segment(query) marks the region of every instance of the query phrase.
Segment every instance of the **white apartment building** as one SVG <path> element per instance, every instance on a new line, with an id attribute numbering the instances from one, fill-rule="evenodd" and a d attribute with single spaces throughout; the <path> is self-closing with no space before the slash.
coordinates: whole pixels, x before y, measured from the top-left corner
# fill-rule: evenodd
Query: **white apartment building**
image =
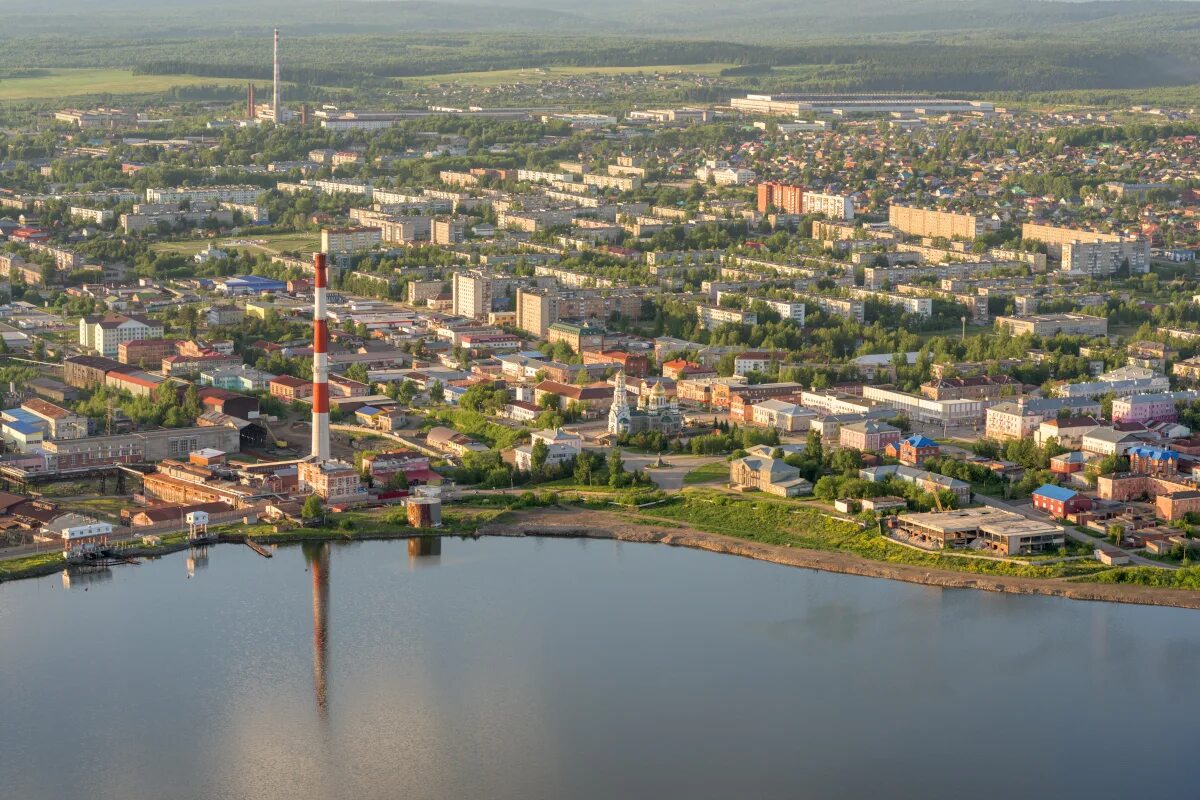
<path id="1" fill-rule="evenodd" d="M 781 300 L 753 298 L 762 302 L 769 308 L 777 313 L 785 320 L 793 320 L 800 326 L 804 326 L 805 322 L 805 303 L 797 301 L 785 301 Z"/>
<path id="2" fill-rule="evenodd" d="M 89 222 L 99 225 L 103 225 L 111 222 L 114 218 L 114 213 L 112 209 L 98 208 L 92 208 L 80 206 L 69 206 L 69 214 L 72 219 L 79 221 Z"/>
<path id="3" fill-rule="evenodd" d="M 492 308 L 493 283 L 492 278 L 477 272 L 469 273 L 454 273 L 452 280 L 452 311 L 454 315 L 477 319 L 485 319 Z"/>
<path id="4" fill-rule="evenodd" d="M 600 189 L 608 189 L 620 191 L 631 191 L 641 187 L 641 178 L 635 175 L 624 176 L 618 175 L 607 175 L 591 173 L 583 175 L 583 185 L 594 186 Z"/>
<path id="5" fill-rule="evenodd" d="M 263 189 L 252 185 L 224 185 L 226 186 L 170 187 L 147 188 L 146 193 L 146 203 L 175 204 L 197 201 L 228 202 L 244 204 L 253 204 Z"/>
<path id="6" fill-rule="evenodd" d="M 80 318 L 80 328 L 79 343 L 86 350 L 113 359 L 117 357 L 120 343 L 129 341 L 162 338 L 164 334 L 164 327 L 162 323 L 145 317 L 128 317 L 120 315 L 111 315 L 101 316 L 96 315 Z"/>
<path id="7" fill-rule="evenodd" d="M 757 314 L 751 311 L 744 311 L 740 309 L 706 305 L 699 305 L 696 310 L 699 323 L 706 329 L 711 330 L 723 324 L 753 325 L 757 323 Z"/>
<path id="8" fill-rule="evenodd" d="M 804 192 L 801 201 L 802 212 L 808 214 L 822 214 L 830 220 L 853 220 L 855 212 L 852 198 L 848 196 L 808 192 Z"/>

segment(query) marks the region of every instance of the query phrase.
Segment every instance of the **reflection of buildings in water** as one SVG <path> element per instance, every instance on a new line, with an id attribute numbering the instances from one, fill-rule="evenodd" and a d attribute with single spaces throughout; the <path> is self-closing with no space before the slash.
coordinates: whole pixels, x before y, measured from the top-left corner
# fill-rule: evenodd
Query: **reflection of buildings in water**
<path id="1" fill-rule="evenodd" d="M 197 569 L 205 569 L 208 565 L 208 558 L 209 554 L 207 545 L 189 548 L 189 554 L 187 560 L 187 573 L 189 578 L 194 576 Z"/>
<path id="2" fill-rule="evenodd" d="M 328 694 L 327 677 L 329 637 L 330 545 L 326 543 L 303 543 L 302 549 L 312 577 L 313 651 L 313 661 L 314 689 L 319 713 L 323 716 L 327 713 Z"/>
<path id="3" fill-rule="evenodd" d="M 114 577 L 111 568 L 104 566 L 75 566 L 62 571 L 62 584 L 64 588 L 86 588 L 88 585 L 108 581 Z"/>
<path id="4" fill-rule="evenodd" d="M 442 542 L 440 536 L 415 536 L 407 539 L 408 553 L 410 558 L 410 562 L 419 557 L 437 556 L 441 556 Z"/>

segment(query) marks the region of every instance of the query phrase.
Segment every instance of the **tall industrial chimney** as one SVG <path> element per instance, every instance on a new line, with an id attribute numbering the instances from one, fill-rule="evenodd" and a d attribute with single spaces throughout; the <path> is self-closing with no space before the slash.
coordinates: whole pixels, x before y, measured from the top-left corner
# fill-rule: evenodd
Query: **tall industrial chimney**
<path id="1" fill-rule="evenodd" d="M 247 119 L 254 119 L 256 116 L 256 108 L 255 87 L 252 82 L 248 84 L 247 93 Z"/>
<path id="2" fill-rule="evenodd" d="M 274 121 L 277 125 L 282 123 L 281 92 L 279 54 L 279 31 L 276 27 L 274 32 L 273 75 L 273 113 Z"/>
<path id="3" fill-rule="evenodd" d="M 327 277 L 326 253 L 314 253 L 314 334 L 311 460 L 321 463 L 330 459 L 329 398 L 328 375 L 328 338 L 326 297 Z"/>

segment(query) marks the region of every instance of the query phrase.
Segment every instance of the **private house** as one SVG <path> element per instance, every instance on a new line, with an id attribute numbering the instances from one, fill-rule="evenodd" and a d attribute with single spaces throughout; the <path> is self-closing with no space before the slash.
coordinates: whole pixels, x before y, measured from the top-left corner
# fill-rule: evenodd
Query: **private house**
<path id="1" fill-rule="evenodd" d="M 1091 499 L 1073 490 L 1052 484 L 1044 484 L 1032 493 L 1032 503 L 1034 507 L 1057 519 L 1066 519 L 1083 512 L 1089 511 L 1093 506 Z"/>
<path id="2" fill-rule="evenodd" d="M 896 443 L 890 444 L 884 449 L 884 454 L 889 457 L 898 459 L 901 464 L 908 466 L 920 466 L 926 459 L 937 457 L 940 452 L 940 448 L 936 442 L 920 434 L 914 434 Z"/>

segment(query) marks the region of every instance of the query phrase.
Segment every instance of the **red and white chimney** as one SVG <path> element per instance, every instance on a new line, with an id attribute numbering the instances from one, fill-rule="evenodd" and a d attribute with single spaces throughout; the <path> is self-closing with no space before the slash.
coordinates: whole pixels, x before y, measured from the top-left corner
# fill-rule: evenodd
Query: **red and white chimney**
<path id="1" fill-rule="evenodd" d="M 328 364 L 327 289 L 327 276 L 326 253 L 314 253 L 314 334 L 311 459 L 320 463 L 331 459 L 330 451 Z"/>

